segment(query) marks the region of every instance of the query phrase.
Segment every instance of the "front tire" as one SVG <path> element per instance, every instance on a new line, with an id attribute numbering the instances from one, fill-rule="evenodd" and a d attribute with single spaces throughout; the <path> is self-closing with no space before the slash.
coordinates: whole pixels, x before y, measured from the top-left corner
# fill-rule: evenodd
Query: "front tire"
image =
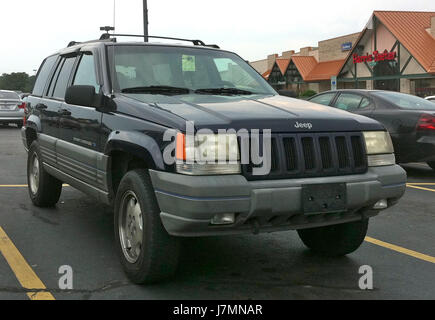
<path id="1" fill-rule="evenodd" d="M 47 173 L 44 169 L 42 161 L 42 158 L 38 142 L 34 141 L 31 145 L 28 152 L 27 171 L 28 189 L 30 197 L 34 205 L 38 207 L 52 207 L 56 205 L 60 197 L 62 189 L 62 182 Z"/>
<path id="2" fill-rule="evenodd" d="M 435 161 L 431 161 L 426 163 L 429 165 L 435 172 Z"/>
<path id="3" fill-rule="evenodd" d="M 313 251 L 326 256 L 343 256 L 351 253 L 357 250 L 361 245 L 366 237 L 368 226 L 368 219 L 365 220 L 329 226 L 308 229 L 298 230 L 298 234 L 305 245 Z"/>
<path id="4" fill-rule="evenodd" d="M 114 220 L 115 234 L 117 249 L 124 271 L 131 281 L 137 284 L 144 284 L 155 283 L 166 279 L 174 275 L 178 266 L 180 247 L 179 239 L 170 236 L 164 228 L 160 218 L 160 212 L 149 175 L 147 170 L 139 169 L 127 173 L 121 181 L 116 195 Z"/>

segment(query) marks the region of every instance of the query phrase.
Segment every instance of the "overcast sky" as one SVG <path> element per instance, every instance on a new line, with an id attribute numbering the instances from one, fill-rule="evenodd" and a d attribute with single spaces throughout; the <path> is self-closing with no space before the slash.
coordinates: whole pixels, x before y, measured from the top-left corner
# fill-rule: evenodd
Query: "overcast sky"
<path id="1" fill-rule="evenodd" d="M 314 0 L 297 1 L 281 0 L 221 0 L 217 1 L 201 0 L 148 0 L 149 14 L 149 34 L 202 39 L 208 43 L 215 43 L 228 50 L 235 51 L 248 61 L 262 59 L 268 54 L 281 52 L 307 46 L 316 46 L 318 41 L 342 35 L 361 31 L 367 22 L 373 10 L 408 10 L 435 11 L 435 0 L 366 0 L 362 1 L 348 0 Z M 98 38 L 100 34 L 99 27 L 113 24 L 113 0 L 1 0 L 0 35 L 0 74 L 6 72 L 27 72 L 33 75 L 33 70 L 38 68 L 43 58 L 63 47 L 71 40 L 81 41 Z M 116 31 L 120 33 L 143 33 L 142 12 L 142 0 L 116 0 Z"/>

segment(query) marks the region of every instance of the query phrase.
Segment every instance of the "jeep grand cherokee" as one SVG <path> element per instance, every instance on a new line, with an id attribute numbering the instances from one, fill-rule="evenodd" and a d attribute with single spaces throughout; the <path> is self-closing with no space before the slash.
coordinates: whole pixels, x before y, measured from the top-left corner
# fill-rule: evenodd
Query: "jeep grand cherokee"
<path id="1" fill-rule="evenodd" d="M 371 119 L 300 100 L 281 96 L 248 64 L 238 55 L 195 40 L 193 45 L 178 45 L 130 42 L 118 42 L 114 37 L 104 36 L 101 40 L 82 43 L 74 43 L 45 59 L 39 71 L 33 92 L 28 98 L 26 124 L 22 131 L 23 142 L 28 152 L 28 181 L 30 197 L 35 205 L 41 207 L 54 206 L 59 200 L 63 182 L 114 207 L 114 219 L 117 248 L 124 270 L 131 280 L 137 283 L 155 282 L 173 275 L 177 266 L 180 249 L 180 237 L 192 237 L 297 230 L 302 240 L 309 248 L 322 254 L 338 256 L 353 252 L 362 244 L 367 231 L 369 218 L 395 204 L 405 191 L 406 173 L 396 164 L 390 136 L 382 125 Z M 270 169 L 259 175 L 254 172 L 259 166 L 250 153 L 243 164 L 241 160 L 241 138 L 230 132 L 221 141 L 216 135 L 220 129 L 248 132 L 248 145 L 254 133 L 270 133 Z M 226 150 L 230 155 L 219 162 L 198 162 L 196 156 L 215 154 L 218 160 L 216 150 Z M 194 144 L 187 144 L 188 123 L 194 124 Z M 165 151 L 177 161 L 165 161 Z M 211 134 L 201 136 L 198 132 L 207 128 Z M 266 154 L 268 150 L 257 147 L 258 155 Z M 169 140 L 164 137 L 169 132 L 176 133 Z"/>

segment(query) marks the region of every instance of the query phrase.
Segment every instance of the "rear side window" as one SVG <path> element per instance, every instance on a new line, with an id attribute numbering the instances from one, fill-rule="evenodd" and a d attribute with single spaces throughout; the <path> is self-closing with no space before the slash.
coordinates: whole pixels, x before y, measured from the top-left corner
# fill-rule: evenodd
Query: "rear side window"
<path id="1" fill-rule="evenodd" d="M 76 58 L 74 57 L 72 58 L 66 58 L 59 73 L 54 90 L 53 97 L 56 98 L 60 99 L 64 99 L 67 87 L 71 74 L 74 64 Z"/>
<path id="2" fill-rule="evenodd" d="M 42 64 L 39 70 L 32 94 L 38 96 L 42 96 L 43 94 L 44 89 L 50 74 L 56 61 L 58 56 L 51 56 L 46 59 Z"/>
<path id="3" fill-rule="evenodd" d="M 98 92 L 99 88 L 97 83 L 95 71 L 95 64 L 93 55 L 88 54 L 84 54 L 81 58 L 73 83 L 75 85 L 86 85 L 95 87 L 96 92 Z"/>
<path id="4" fill-rule="evenodd" d="M 361 102 L 362 98 L 363 97 L 355 94 L 343 93 L 338 97 L 338 98 L 335 104 L 335 107 L 341 109 L 341 110 L 352 111 L 357 110 Z"/>
<path id="5" fill-rule="evenodd" d="M 310 100 L 310 102 L 312 102 L 324 105 L 329 106 L 333 98 L 335 97 L 336 93 L 334 92 L 332 93 L 328 93 L 317 96 Z"/>

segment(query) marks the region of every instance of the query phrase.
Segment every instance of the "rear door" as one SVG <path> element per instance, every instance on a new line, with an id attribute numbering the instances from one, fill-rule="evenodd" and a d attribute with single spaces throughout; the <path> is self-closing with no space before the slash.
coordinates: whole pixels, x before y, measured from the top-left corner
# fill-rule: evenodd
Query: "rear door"
<path id="1" fill-rule="evenodd" d="M 68 58 L 60 58 L 57 64 L 47 88 L 45 90 L 42 98 L 41 98 L 39 103 L 35 108 L 39 110 L 41 114 L 41 124 L 43 133 L 52 137 L 57 138 L 59 137 L 59 120 L 60 110 L 63 103 L 67 84 L 71 73 L 75 58 L 72 57 Z"/>
<path id="2" fill-rule="evenodd" d="M 39 129 L 40 133 L 47 135 L 55 134 L 57 127 L 57 119 L 51 118 L 53 109 L 49 109 L 46 103 L 46 93 L 55 69 L 59 61 L 59 56 L 57 55 L 46 58 L 39 69 L 37 77 L 32 94 L 27 99 L 27 108 L 33 112 L 40 122 L 39 125 L 31 119 L 27 122 L 27 126 L 34 126 L 35 129 Z M 54 144 L 51 148 L 54 154 Z"/>

